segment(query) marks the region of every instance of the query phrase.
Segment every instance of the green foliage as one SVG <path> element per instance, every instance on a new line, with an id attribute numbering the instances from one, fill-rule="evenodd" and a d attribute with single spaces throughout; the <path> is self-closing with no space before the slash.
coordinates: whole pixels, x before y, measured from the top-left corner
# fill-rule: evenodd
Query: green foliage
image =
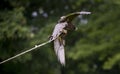
<path id="1" fill-rule="evenodd" d="M 119 8 L 120 10 L 120 1 L 118 0 L 75 0 L 77 1 L 71 0 L 53 0 L 52 2 L 49 0 L 19 0 L 21 1 L 16 0 L 10 1 L 12 0 L 3 0 L 0 4 L 0 55 L 0 59 L 1 61 L 6 59 L 16 54 L 26 50 L 34 46 L 43 42 L 47 41 L 52 32 L 52 31 L 60 16 L 61 16 L 70 12 L 80 11 L 82 10 L 91 11 L 92 13 L 91 15 L 87 15 L 81 16 L 74 21 L 73 22 L 78 28 L 78 30 L 70 33 L 68 35 L 66 38 L 66 44 L 65 48 L 66 54 L 66 62 L 65 73 L 68 74 L 118 74 L 120 73 L 119 69 L 120 69 L 120 36 L 119 31 L 120 33 L 120 23 L 119 19 L 120 13 Z M 0 70 L 1 74 L 60 74 L 61 72 L 60 66 L 58 62 L 54 52 L 52 43 L 51 43 L 44 46 L 26 54 L 19 57 L 15 59 L 5 63 L 1 65 Z M 87 20 L 87 24 L 84 23 L 84 20 Z"/>

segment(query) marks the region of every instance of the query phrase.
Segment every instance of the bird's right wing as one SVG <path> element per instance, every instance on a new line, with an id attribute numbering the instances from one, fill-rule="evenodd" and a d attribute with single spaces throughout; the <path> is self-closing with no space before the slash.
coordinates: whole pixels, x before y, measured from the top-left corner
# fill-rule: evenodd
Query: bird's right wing
<path id="1" fill-rule="evenodd" d="M 69 19 L 70 22 L 76 17 L 79 15 L 90 14 L 91 14 L 91 12 L 81 11 L 82 12 L 77 12 L 71 13 L 65 16 L 64 15 L 65 19 Z"/>

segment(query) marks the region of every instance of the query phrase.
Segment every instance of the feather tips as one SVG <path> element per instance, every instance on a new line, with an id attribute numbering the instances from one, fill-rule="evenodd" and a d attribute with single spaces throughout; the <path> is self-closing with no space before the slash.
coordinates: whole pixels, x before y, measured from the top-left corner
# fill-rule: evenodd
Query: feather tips
<path id="1" fill-rule="evenodd" d="M 60 63 L 64 66 L 65 66 L 65 55 L 64 44 L 63 43 L 61 44 L 61 42 L 62 42 L 64 41 L 59 42 L 61 41 L 58 39 L 60 38 L 58 38 L 54 40 L 54 49 L 58 59 Z"/>

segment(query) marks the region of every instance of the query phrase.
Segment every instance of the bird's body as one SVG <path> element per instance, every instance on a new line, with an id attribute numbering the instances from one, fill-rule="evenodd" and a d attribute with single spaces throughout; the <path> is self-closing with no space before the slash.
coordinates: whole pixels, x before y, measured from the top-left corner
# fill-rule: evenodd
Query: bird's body
<path id="1" fill-rule="evenodd" d="M 64 48 L 65 42 L 65 36 L 67 35 L 67 31 L 68 32 L 71 30 L 75 30 L 75 26 L 70 22 L 74 19 L 73 18 L 81 14 L 90 14 L 90 12 L 74 12 L 76 13 L 72 13 L 66 16 L 62 16 L 56 25 L 51 36 L 50 35 L 50 40 L 53 40 L 54 42 L 54 49 L 60 63 L 65 66 L 65 52 Z"/>
<path id="2" fill-rule="evenodd" d="M 53 34 L 51 35 L 51 40 L 54 40 L 54 49 L 59 61 L 60 61 L 62 65 L 65 65 L 65 50 L 64 50 L 64 45 L 65 45 L 65 37 L 67 35 L 67 32 L 72 29 L 73 30 L 75 28 L 74 25 L 71 24 L 67 22 L 60 22 L 58 24 L 57 23 L 53 31 Z M 69 27 L 68 25 L 70 25 Z M 70 28 L 71 28 L 71 29 Z M 73 28 L 73 29 L 72 28 Z"/>

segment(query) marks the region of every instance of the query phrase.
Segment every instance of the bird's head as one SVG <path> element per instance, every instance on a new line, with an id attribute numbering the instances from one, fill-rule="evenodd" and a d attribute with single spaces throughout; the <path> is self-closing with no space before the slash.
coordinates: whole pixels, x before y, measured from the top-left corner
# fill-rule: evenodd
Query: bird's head
<path id="1" fill-rule="evenodd" d="M 61 16 L 58 22 L 60 23 L 68 21 L 67 20 L 66 16 L 62 16 L 62 18 Z"/>

